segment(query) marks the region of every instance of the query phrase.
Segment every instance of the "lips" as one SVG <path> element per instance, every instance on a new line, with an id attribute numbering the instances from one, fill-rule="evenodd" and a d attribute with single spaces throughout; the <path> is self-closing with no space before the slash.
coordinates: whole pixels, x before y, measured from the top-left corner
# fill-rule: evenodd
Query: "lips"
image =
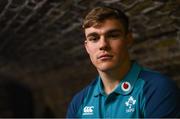
<path id="1" fill-rule="evenodd" d="M 103 54 L 99 56 L 98 59 L 103 60 L 107 60 L 112 59 L 113 56 L 109 54 Z"/>

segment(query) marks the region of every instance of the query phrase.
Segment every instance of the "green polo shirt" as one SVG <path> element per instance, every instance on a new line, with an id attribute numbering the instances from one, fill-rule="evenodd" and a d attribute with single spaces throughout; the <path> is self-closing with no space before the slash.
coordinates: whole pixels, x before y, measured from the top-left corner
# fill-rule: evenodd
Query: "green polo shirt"
<path id="1" fill-rule="evenodd" d="M 104 92 L 103 85 L 101 78 L 99 77 L 75 96 L 72 101 L 68 108 L 67 117 L 69 118 L 73 117 L 74 118 L 132 118 L 155 117 L 180 117 L 180 108 L 178 101 L 179 95 L 178 90 L 174 83 L 170 80 L 164 76 L 159 73 L 143 68 L 139 65 L 137 63 L 133 63 L 130 70 L 127 74 L 120 82 L 116 88 L 108 95 Z"/>

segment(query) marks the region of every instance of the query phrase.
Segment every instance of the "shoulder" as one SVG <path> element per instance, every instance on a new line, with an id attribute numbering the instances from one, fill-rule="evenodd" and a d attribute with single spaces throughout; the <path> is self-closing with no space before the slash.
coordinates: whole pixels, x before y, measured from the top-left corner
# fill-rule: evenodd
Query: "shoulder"
<path id="1" fill-rule="evenodd" d="M 164 93 L 164 89 L 167 89 L 173 91 L 173 90 L 176 91 L 177 87 L 174 81 L 165 75 L 159 72 L 150 70 L 149 69 L 146 69 L 142 70 L 142 71 L 139 76 L 144 82 L 145 83 L 144 88 L 148 88 L 155 89 L 153 88 L 159 89 L 163 88 L 162 92 L 163 91 Z"/>
<path id="2" fill-rule="evenodd" d="M 84 88 L 74 96 L 70 104 L 69 105 L 67 115 L 67 117 L 77 117 L 77 114 L 78 110 L 82 104 L 84 100 L 88 94 L 94 86 L 96 84 L 97 80 L 96 78 L 95 80 L 90 83 L 89 85 Z"/>
<path id="3" fill-rule="evenodd" d="M 96 79 L 92 81 L 89 85 L 84 88 L 73 97 L 72 102 L 76 104 L 77 105 L 81 105 L 78 103 L 81 103 L 87 95 L 97 82 L 98 79 Z"/>
<path id="4" fill-rule="evenodd" d="M 170 79 L 166 76 L 158 72 L 153 71 L 144 69 L 140 74 L 139 77 L 144 81 L 143 94 L 145 100 L 144 109 L 146 113 L 144 114 L 146 118 L 147 117 L 175 117 L 180 116 L 178 111 L 180 111 L 178 100 L 179 100 L 179 90 L 174 81 Z M 154 111 L 155 110 L 157 111 Z"/>

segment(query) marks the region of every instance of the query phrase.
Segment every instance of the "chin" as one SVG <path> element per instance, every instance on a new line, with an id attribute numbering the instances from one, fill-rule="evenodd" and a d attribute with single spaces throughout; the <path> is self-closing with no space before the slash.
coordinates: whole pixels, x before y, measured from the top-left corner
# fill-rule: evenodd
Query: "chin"
<path id="1" fill-rule="evenodd" d="M 100 71 L 104 72 L 112 70 L 114 67 L 113 65 L 102 65 L 100 66 L 99 66 L 96 68 Z"/>

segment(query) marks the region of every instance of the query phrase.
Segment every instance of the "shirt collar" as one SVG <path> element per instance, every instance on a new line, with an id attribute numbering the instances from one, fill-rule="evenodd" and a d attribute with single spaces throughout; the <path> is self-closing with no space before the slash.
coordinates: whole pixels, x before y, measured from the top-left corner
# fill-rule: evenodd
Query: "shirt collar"
<path id="1" fill-rule="evenodd" d="M 135 83 L 138 78 L 139 72 L 140 74 L 141 69 L 140 65 L 139 65 L 135 62 L 133 62 L 133 63 L 130 70 L 127 74 L 122 80 L 113 92 L 118 93 L 116 94 L 128 95 L 133 90 Z M 100 94 L 105 95 L 105 93 L 103 89 L 103 85 L 100 77 L 101 76 L 97 77 L 97 81 L 98 80 L 96 84 L 94 95 L 94 96 L 98 96 Z M 124 87 L 124 85 L 128 85 L 128 89 L 127 87 Z"/>
<path id="2" fill-rule="evenodd" d="M 99 75 L 97 78 L 97 81 L 98 79 L 95 89 L 94 96 L 96 96 L 101 95 L 99 94 L 105 95 L 105 93 L 103 87 L 102 81 Z"/>
<path id="3" fill-rule="evenodd" d="M 139 74 L 141 70 L 140 64 L 139 66 L 135 61 L 132 65 L 130 70 L 124 78 L 117 87 L 114 91 L 115 92 L 119 94 L 126 95 L 128 95 L 133 89 L 135 85 L 135 83 L 138 78 Z M 124 86 L 124 84 L 128 85 L 128 88 L 126 89 L 122 86 Z"/>

